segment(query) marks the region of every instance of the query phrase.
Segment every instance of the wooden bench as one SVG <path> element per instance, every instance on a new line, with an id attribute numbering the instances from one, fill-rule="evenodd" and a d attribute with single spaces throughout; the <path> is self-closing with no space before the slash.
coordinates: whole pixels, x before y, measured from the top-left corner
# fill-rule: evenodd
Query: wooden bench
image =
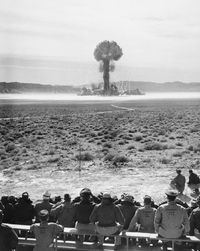
<path id="1" fill-rule="evenodd" d="M 157 235 L 158 234 L 153 233 L 131 232 L 121 232 L 118 236 L 125 238 L 127 243 L 126 246 L 125 250 L 129 250 L 129 240 L 132 239 L 146 239 L 150 241 L 156 241 L 154 240 L 160 241 L 171 242 L 172 244 L 172 250 L 174 251 L 175 244 L 176 242 L 195 243 L 200 243 L 200 239 L 194 236 L 186 236 L 186 238 L 177 239 L 167 238 L 162 238 Z M 65 237 L 64 240 L 55 239 L 54 242 L 55 247 L 59 249 L 82 250 L 96 250 L 93 242 L 84 242 L 82 246 L 77 247 L 77 243 L 74 241 L 65 240 Z M 27 233 L 25 237 L 19 237 L 19 245 L 29 246 L 33 246 L 37 243 L 36 242 L 35 238 L 30 238 L 28 237 L 28 233 L 30 229 L 29 225 L 7 224 L 5 224 L 17 231 L 24 231 Z M 93 236 L 99 236 L 96 232 L 92 231 L 78 231 L 77 229 L 73 228 L 64 228 L 64 236 L 70 235 L 74 236 L 75 235 L 80 235 L 84 236 L 88 235 Z M 104 250 L 113 250 L 114 246 L 114 244 L 104 244 Z M 117 235 L 111 235 L 107 237 L 114 237 Z M 136 250 L 135 247 L 134 250 Z"/>

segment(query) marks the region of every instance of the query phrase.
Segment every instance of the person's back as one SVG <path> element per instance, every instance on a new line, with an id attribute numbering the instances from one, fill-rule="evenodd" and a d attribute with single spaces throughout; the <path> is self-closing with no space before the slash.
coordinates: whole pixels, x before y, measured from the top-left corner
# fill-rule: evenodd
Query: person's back
<path id="1" fill-rule="evenodd" d="M 155 233 L 154 222 L 155 217 L 156 209 L 151 207 L 151 205 L 152 201 L 150 196 L 145 196 L 144 199 L 144 207 L 138 208 L 138 209 L 135 214 L 135 215 L 131 221 L 129 226 L 128 231 L 136 230 L 135 229 L 137 223 L 139 226 L 138 231 L 142 232 Z"/>
<path id="2" fill-rule="evenodd" d="M 13 223 L 14 221 L 14 207 L 9 201 L 9 197 L 3 196 L 2 198 L 2 202 L 4 206 L 4 210 L 3 211 L 4 215 L 3 220 L 4 223 Z"/>
<path id="3" fill-rule="evenodd" d="M 189 232 L 189 221 L 188 216 L 186 211 L 182 206 L 178 205 L 175 203 L 175 199 L 177 194 L 174 192 L 170 192 L 166 193 L 168 197 L 168 203 L 160 206 L 157 210 L 156 212 L 155 219 L 155 229 L 158 234 L 163 237 L 168 238 L 178 238 L 185 234 Z"/>
<path id="4" fill-rule="evenodd" d="M 39 222 L 39 212 L 42 210 L 47 210 L 50 215 L 50 212 L 53 206 L 53 204 L 49 202 L 50 198 L 50 193 L 46 192 L 43 196 L 43 201 L 36 204 L 35 207 L 36 218 L 36 222 Z"/>
<path id="5" fill-rule="evenodd" d="M 15 223 L 18 224 L 32 225 L 31 224 L 35 214 L 35 211 L 31 201 L 30 200 L 27 193 L 26 192 L 26 196 L 24 192 L 24 194 L 22 194 L 22 198 L 20 198 L 19 202 L 15 205 L 14 210 Z"/>
<path id="6" fill-rule="evenodd" d="M 48 222 L 48 218 L 49 214 L 47 210 L 41 210 L 39 214 L 41 223 L 37 223 L 33 224 L 30 228 L 30 232 L 34 233 L 34 235 L 36 239 L 36 246 L 34 247 L 34 251 L 52 251 L 54 250 L 53 245 L 53 241 L 56 236 L 63 232 L 63 228 L 62 226 L 55 223 L 50 223 Z"/>
<path id="7" fill-rule="evenodd" d="M 109 193 L 104 193 L 103 195 L 101 204 L 95 206 L 93 211 L 90 217 L 91 222 L 96 224 L 96 230 L 99 235 L 99 247 L 102 248 L 103 246 L 104 236 L 108 236 L 112 234 L 116 234 L 120 232 L 123 228 L 124 224 L 124 218 L 121 211 L 118 206 L 114 205 L 111 197 Z M 121 240 L 119 236 L 115 236 L 115 249 L 119 249 L 118 248 L 121 244 Z"/>
<path id="8" fill-rule="evenodd" d="M 197 230 L 200 234 L 200 196 L 196 199 L 197 207 L 198 208 L 193 209 L 193 211 L 191 213 L 189 218 L 190 222 L 190 235 L 195 235 L 195 230 Z"/>
<path id="9" fill-rule="evenodd" d="M 134 205 L 134 200 L 133 196 L 129 195 L 127 195 L 121 200 L 121 204 L 119 204 L 119 208 L 121 211 L 125 219 L 124 228 L 124 230 L 127 230 L 131 221 L 131 220 L 135 214 L 136 210 L 137 212 L 138 207 Z"/>
<path id="10" fill-rule="evenodd" d="M 186 183 L 185 175 L 184 177 L 181 173 L 181 170 L 179 169 L 177 169 L 177 175 L 174 179 L 175 185 L 177 190 L 181 193 L 183 193 L 183 192 L 185 188 L 185 181 Z"/>
<path id="11" fill-rule="evenodd" d="M 73 204 L 71 204 L 71 197 L 67 194 L 66 193 L 64 198 L 65 200 L 64 204 L 59 205 L 51 210 L 51 214 L 55 219 L 58 223 L 65 227 L 74 227 L 75 225 L 75 208 Z"/>
<path id="12" fill-rule="evenodd" d="M 200 184 L 200 179 L 198 175 L 191 170 L 189 170 L 189 178 L 188 185 L 195 185 Z"/>
<path id="13" fill-rule="evenodd" d="M 81 224 L 89 224 L 90 222 L 89 218 L 91 213 L 92 213 L 93 209 L 95 205 L 93 202 L 91 202 L 89 197 L 87 193 L 82 193 L 81 195 L 82 197 L 80 198 L 82 198 L 80 202 L 74 204 L 75 210 L 75 221 L 76 221 Z"/>
<path id="14" fill-rule="evenodd" d="M 118 221 L 121 225 L 124 225 L 124 219 L 120 210 L 118 206 L 117 206 L 112 203 L 107 205 L 103 204 L 96 205 L 93 212 L 90 217 L 90 220 L 93 222 L 98 222 L 98 226 L 103 227 L 107 227 L 116 226 Z"/>
<path id="15" fill-rule="evenodd" d="M 0 209 L 0 250 L 3 251 L 11 251 L 17 247 L 18 239 L 17 235 L 14 230 L 13 230 L 9 227 L 3 224 L 2 223 L 3 217 L 3 213 Z"/>

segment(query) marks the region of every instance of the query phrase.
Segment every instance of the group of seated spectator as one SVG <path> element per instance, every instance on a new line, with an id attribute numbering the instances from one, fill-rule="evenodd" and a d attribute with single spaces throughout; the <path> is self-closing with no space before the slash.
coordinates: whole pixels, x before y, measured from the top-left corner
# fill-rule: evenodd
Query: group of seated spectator
<path id="1" fill-rule="evenodd" d="M 2 223 L 11 223 L 25 225 L 31 225 L 30 231 L 35 235 L 38 245 L 43 248 L 36 250 L 51 250 L 50 244 L 53 240 L 53 234 L 48 234 L 51 232 L 58 234 L 62 232 L 63 227 L 75 228 L 79 231 L 94 232 L 98 232 L 98 241 L 96 245 L 99 249 L 103 249 L 103 244 L 106 236 L 115 235 L 115 250 L 120 249 L 123 239 L 118 236 L 119 232 L 134 232 L 136 231 L 150 233 L 157 233 L 160 237 L 167 238 L 182 238 L 188 234 L 195 235 L 200 233 L 200 196 L 195 200 L 191 200 L 191 206 L 177 198 L 178 192 L 170 190 L 166 192 L 166 200 L 157 206 L 149 195 L 145 195 L 142 203 L 136 201 L 132 195 L 126 194 L 122 194 L 120 198 L 113 197 L 107 192 L 101 193 L 97 196 L 94 196 L 89 188 L 85 188 L 80 191 L 80 195 L 72 200 L 69 194 L 64 194 L 64 202 L 60 196 L 51 199 L 51 195 L 48 191 L 43 194 L 43 200 L 33 205 L 28 193 L 24 192 L 20 198 L 16 198 L 12 196 L 2 196 L 0 206 L 0 216 Z M 76 241 L 79 243 L 84 242 L 83 235 L 80 235 Z M 144 242 L 140 245 L 157 245 L 157 242 L 151 243 Z M 163 242 L 163 250 L 167 250 L 168 243 Z M 0 235 L 0 251 L 2 242 Z"/>

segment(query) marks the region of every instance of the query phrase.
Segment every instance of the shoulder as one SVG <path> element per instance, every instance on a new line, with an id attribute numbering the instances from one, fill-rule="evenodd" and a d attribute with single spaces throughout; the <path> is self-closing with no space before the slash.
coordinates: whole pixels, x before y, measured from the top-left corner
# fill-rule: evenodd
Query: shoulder
<path id="1" fill-rule="evenodd" d="M 2 229 L 10 231 L 12 230 L 12 228 L 2 223 L 0 226 L 2 227 L 0 228 L 4 228 Z"/>
<path id="2" fill-rule="evenodd" d="M 197 208 L 193 209 L 192 213 L 195 214 L 200 214 L 200 208 Z"/>

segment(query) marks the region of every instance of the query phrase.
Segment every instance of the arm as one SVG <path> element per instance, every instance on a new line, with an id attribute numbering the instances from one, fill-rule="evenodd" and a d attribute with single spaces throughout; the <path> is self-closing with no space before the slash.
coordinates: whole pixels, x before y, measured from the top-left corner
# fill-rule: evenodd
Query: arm
<path id="1" fill-rule="evenodd" d="M 16 249 L 18 242 L 18 237 L 16 233 L 13 229 L 9 229 L 8 239 L 10 246 L 12 249 Z"/>
<path id="2" fill-rule="evenodd" d="M 59 214 L 62 208 L 62 206 L 58 206 L 56 207 L 51 209 L 50 214 L 51 216 L 57 220 Z"/>
<path id="3" fill-rule="evenodd" d="M 189 234 L 190 228 L 190 224 L 188 216 L 186 211 L 183 207 L 183 213 L 184 211 L 183 216 L 183 224 L 185 229 L 185 233 L 188 234 Z"/>
<path id="4" fill-rule="evenodd" d="M 136 222 L 137 224 L 139 220 L 140 210 L 138 209 L 132 219 L 129 225 L 128 231 L 136 230 L 135 229 Z"/>
<path id="5" fill-rule="evenodd" d="M 89 219 L 90 221 L 90 222 L 94 223 L 98 220 L 97 217 L 97 208 L 98 210 L 97 206 L 95 206 L 91 214 Z"/>
<path id="6" fill-rule="evenodd" d="M 155 214 L 154 225 L 156 233 L 158 233 L 159 227 L 161 222 L 162 216 L 162 209 L 163 208 L 159 207 L 156 212 Z"/>
<path id="7" fill-rule="evenodd" d="M 115 210 L 116 219 L 119 224 L 123 226 L 125 222 L 124 216 L 123 215 L 119 207 L 117 206 L 116 205 Z"/>
<path id="8" fill-rule="evenodd" d="M 190 215 L 189 219 L 190 225 L 190 235 L 193 235 L 194 236 L 195 222 L 195 217 L 193 211 Z"/>

